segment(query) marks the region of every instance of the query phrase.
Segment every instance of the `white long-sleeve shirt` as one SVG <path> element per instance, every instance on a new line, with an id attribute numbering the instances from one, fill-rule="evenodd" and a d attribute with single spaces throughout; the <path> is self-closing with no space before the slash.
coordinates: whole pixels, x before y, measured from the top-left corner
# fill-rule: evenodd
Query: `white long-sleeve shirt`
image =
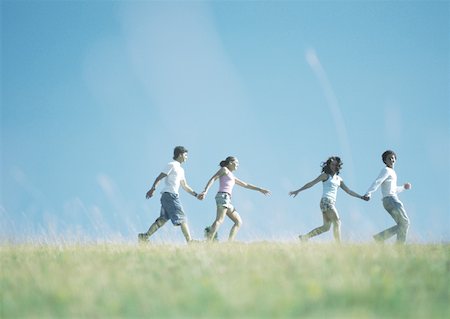
<path id="1" fill-rule="evenodd" d="M 372 193 L 376 191 L 381 185 L 381 190 L 383 198 L 389 196 L 395 196 L 399 193 L 405 190 L 404 186 L 397 186 L 397 177 L 396 173 L 393 169 L 386 166 L 381 171 L 377 178 L 369 188 L 366 193 L 371 198 Z"/>

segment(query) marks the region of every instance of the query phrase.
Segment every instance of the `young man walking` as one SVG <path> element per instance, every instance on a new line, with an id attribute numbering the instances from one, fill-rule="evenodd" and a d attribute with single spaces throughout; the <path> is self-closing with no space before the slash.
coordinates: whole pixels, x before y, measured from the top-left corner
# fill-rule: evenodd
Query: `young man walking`
<path id="1" fill-rule="evenodd" d="M 394 167 L 397 160 L 397 156 L 395 152 L 391 150 L 387 150 L 382 155 L 382 160 L 386 166 L 381 171 L 377 178 L 370 187 L 364 196 L 368 201 L 373 193 L 381 186 L 381 190 L 383 198 L 383 205 L 386 211 L 389 213 L 396 223 L 396 225 L 385 230 L 373 236 L 376 242 L 383 242 L 396 234 L 397 238 L 397 243 L 401 244 L 405 243 L 410 222 L 403 204 L 398 197 L 398 193 L 411 188 L 411 183 L 406 183 L 401 186 L 397 186 L 397 176 Z"/>
<path id="2" fill-rule="evenodd" d="M 187 183 L 185 177 L 184 170 L 181 166 L 187 159 L 188 150 L 182 146 L 176 146 L 174 152 L 173 161 L 169 162 L 163 171 L 159 175 L 154 182 L 151 188 L 146 194 L 146 198 L 148 199 L 152 197 L 160 181 L 164 179 L 164 187 L 161 192 L 161 208 L 160 215 L 150 227 L 147 232 L 138 234 L 138 238 L 140 242 L 144 242 L 160 228 L 170 219 L 174 226 L 180 226 L 180 227 L 185 238 L 188 243 L 192 241 L 184 210 L 179 200 L 179 189 L 180 184 L 184 190 L 195 197 L 199 196 Z"/>

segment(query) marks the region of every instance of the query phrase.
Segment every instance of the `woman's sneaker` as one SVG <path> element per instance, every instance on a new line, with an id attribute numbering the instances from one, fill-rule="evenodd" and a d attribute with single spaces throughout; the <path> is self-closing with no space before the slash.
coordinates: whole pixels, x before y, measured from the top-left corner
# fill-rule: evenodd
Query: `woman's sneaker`
<path id="1" fill-rule="evenodd" d="M 204 235 L 206 239 L 207 240 L 214 241 L 218 241 L 218 234 L 216 231 L 216 235 L 215 233 L 214 238 L 210 239 L 209 235 L 211 230 L 211 227 L 209 226 L 204 229 Z"/>
<path id="2" fill-rule="evenodd" d="M 308 239 L 307 235 L 299 235 L 299 238 L 301 242 L 307 242 L 308 240 Z"/>

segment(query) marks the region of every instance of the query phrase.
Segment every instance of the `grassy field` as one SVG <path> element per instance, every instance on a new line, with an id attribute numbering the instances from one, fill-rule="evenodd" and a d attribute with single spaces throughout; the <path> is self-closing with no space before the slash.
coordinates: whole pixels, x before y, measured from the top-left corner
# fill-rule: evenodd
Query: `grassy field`
<path id="1" fill-rule="evenodd" d="M 90 245 L 40 246 L 32 245 L 16 246 L 8 245 L 0 246 L 1 268 L 0 278 L 1 318 L 359 318 L 449 318 L 449 299 L 450 245 L 408 245 L 401 247 L 390 245 L 311 244 L 262 242 L 253 243 L 174 245 Z"/>

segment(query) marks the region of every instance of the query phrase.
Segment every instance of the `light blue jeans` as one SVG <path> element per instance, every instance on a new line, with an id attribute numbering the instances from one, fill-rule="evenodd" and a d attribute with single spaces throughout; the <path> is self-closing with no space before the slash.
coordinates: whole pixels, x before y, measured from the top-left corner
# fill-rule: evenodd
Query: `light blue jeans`
<path id="1" fill-rule="evenodd" d="M 173 194 L 168 192 L 164 192 L 161 197 L 161 206 L 160 215 L 159 219 L 163 220 L 165 222 L 170 219 L 173 225 L 178 226 L 186 222 L 186 217 L 182 206 L 179 200 L 179 196 L 177 194 Z"/>
<path id="2" fill-rule="evenodd" d="M 388 196 L 383 198 L 383 205 L 386 210 L 391 216 L 397 224 L 394 226 L 383 231 L 379 233 L 374 236 L 375 240 L 379 241 L 383 241 L 397 234 L 397 243 L 405 243 L 409 225 L 409 219 L 402 203 L 397 196 Z"/>

